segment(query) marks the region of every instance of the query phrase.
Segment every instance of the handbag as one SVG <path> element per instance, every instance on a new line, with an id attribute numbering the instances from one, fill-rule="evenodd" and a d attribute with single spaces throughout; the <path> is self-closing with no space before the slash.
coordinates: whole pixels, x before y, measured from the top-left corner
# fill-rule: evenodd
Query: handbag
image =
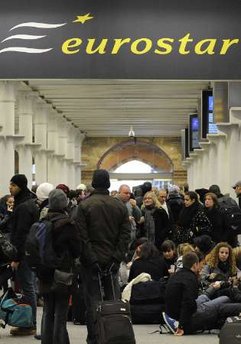
<path id="1" fill-rule="evenodd" d="M 32 307 L 24 302 L 21 294 L 17 295 L 10 287 L 2 297 L 0 304 L 0 319 L 2 320 L 1 325 L 4 329 L 7 324 L 14 327 L 33 327 Z"/>
<path id="2" fill-rule="evenodd" d="M 67 290 L 67 288 L 71 286 L 73 281 L 73 274 L 71 270 L 71 272 L 67 272 L 59 270 L 60 269 L 55 269 L 54 273 L 52 286 L 51 289 L 53 291 L 59 291 L 59 292 L 63 291 L 63 292 Z"/>
<path id="3" fill-rule="evenodd" d="M 7 235 L 3 234 L 0 230 L 0 253 L 1 261 L 4 262 L 8 262 L 12 261 L 16 257 L 17 251 L 14 245 L 8 240 Z"/>

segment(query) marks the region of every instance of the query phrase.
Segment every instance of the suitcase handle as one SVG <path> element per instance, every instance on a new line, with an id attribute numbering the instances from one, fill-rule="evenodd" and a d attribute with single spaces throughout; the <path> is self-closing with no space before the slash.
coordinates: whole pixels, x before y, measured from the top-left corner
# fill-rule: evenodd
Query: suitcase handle
<path id="1" fill-rule="evenodd" d="M 103 272 L 98 272 L 98 277 L 99 287 L 101 299 L 102 303 L 104 300 L 104 293 L 103 288 L 104 290 L 102 283 L 101 277 L 103 276 L 107 277 L 110 276 L 111 285 L 113 297 L 113 300 L 117 301 L 116 297 L 113 278 L 113 273 L 108 271 L 101 271 Z"/>

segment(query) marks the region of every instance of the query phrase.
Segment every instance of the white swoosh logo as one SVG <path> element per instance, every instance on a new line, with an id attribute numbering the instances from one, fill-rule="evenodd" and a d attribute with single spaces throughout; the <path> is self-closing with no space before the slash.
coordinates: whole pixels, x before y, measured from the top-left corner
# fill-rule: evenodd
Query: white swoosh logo
<path id="1" fill-rule="evenodd" d="M 27 23 L 22 23 L 15 26 L 10 29 L 9 31 L 13 30 L 20 27 L 32 27 L 36 28 L 51 29 L 61 27 L 67 24 L 68 23 L 54 24 L 43 23 L 35 22 L 25 22 Z"/>
<path id="2" fill-rule="evenodd" d="M 13 35 L 8 37 L 1 41 L 2 43 L 9 40 L 14 39 L 32 40 L 38 39 L 46 37 L 46 35 L 39 36 L 35 35 L 27 35 L 24 34 L 20 35 Z"/>
<path id="3" fill-rule="evenodd" d="M 5 48 L 0 50 L 0 53 L 7 52 L 20 52 L 36 54 L 37 53 L 44 53 L 49 51 L 53 49 L 54 48 L 44 49 L 29 48 L 25 47 L 8 47 L 10 48 Z"/>

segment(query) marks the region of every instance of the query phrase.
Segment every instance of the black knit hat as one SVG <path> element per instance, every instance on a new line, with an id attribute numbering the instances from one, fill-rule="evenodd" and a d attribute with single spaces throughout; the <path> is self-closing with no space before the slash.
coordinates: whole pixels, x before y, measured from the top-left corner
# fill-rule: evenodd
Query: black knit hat
<path id="1" fill-rule="evenodd" d="M 26 176 L 23 174 L 18 174 L 14 175 L 11 179 L 10 182 L 16 185 L 22 190 L 27 189 L 27 184 L 28 182 Z"/>
<path id="2" fill-rule="evenodd" d="M 110 182 L 109 175 L 108 171 L 103 169 L 98 169 L 100 170 L 95 170 L 93 175 L 92 184 L 92 185 L 95 189 L 98 188 L 108 189 L 110 186 Z"/>

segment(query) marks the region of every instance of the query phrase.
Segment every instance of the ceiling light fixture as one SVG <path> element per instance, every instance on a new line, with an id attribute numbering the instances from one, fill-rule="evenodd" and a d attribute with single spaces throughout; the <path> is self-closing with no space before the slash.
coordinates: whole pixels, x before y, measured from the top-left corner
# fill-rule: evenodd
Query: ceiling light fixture
<path id="1" fill-rule="evenodd" d="M 128 136 L 131 137 L 135 137 L 135 131 L 134 131 L 132 126 L 131 125 L 130 130 Z"/>

